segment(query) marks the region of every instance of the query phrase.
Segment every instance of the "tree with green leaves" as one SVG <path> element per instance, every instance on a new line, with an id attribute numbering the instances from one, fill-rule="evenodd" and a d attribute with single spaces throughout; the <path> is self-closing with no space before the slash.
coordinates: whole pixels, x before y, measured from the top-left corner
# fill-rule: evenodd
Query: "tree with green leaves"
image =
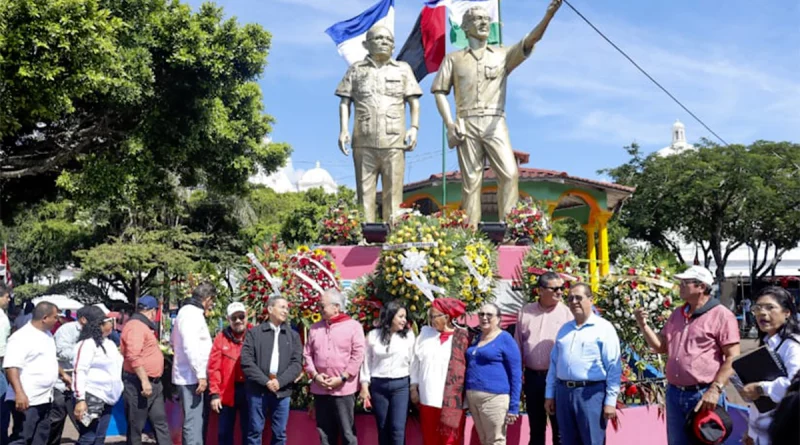
<path id="1" fill-rule="evenodd" d="M 648 241 L 655 246 L 669 249 L 679 255 L 679 238 L 702 247 L 704 265 L 709 266 L 712 260 L 717 266 L 716 277 L 722 281 L 727 260 L 735 250 L 744 245 L 752 248 L 757 259 L 753 266 L 753 277 L 762 277 L 776 266 L 782 254 L 798 245 L 800 238 L 797 224 L 800 219 L 800 168 L 800 145 L 787 142 L 758 141 L 749 146 L 737 145 L 721 146 L 704 139 L 696 149 L 665 157 L 653 154 L 644 158 L 635 144 L 627 148 L 632 160 L 620 167 L 604 170 L 613 180 L 638 188 L 622 210 L 621 221 L 632 238 Z"/>
<path id="2" fill-rule="evenodd" d="M 229 193 L 244 192 L 247 178 L 261 165 L 268 173 L 283 164 L 290 148 L 285 144 L 264 142 L 274 120 L 263 112 L 262 93 L 255 80 L 262 74 L 272 38 L 259 24 L 240 25 L 234 18 L 225 19 L 221 8 L 206 3 L 196 12 L 178 0 L 6 0 L 0 6 L 0 181 L 42 175 L 64 168 L 57 181 L 78 200 L 120 206 L 115 196 L 134 193 L 142 200 L 168 191 L 175 185 L 200 186 Z"/>
<path id="3" fill-rule="evenodd" d="M 53 202 L 42 202 L 17 214 L 14 220 L 14 225 L 8 232 L 8 239 L 10 262 L 13 266 L 14 279 L 19 284 L 33 282 L 36 278 L 44 276 L 56 279 L 62 270 L 74 262 L 72 252 L 91 243 L 94 231 L 90 225 L 88 216 L 77 207 L 73 201 L 63 199 Z"/>
<path id="4" fill-rule="evenodd" d="M 134 303 L 138 297 L 152 291 L 171 277 L 184 275 L 191 271 L 198 258 L 197 244 L 202 235 L 195 233 L 187 233 L 185 228 L 179 226 L 171 229 L 157 228 L 152 229 L 138 228 L 130 228 L 122 236 L 114 237 L 107 242 L 95 246 L 90 249 L 77 251 L 75 255 L 80 261 L 82 272 L 81 278 L 85 280 L 96 280 L 125 295 L 130 303 Z"/>

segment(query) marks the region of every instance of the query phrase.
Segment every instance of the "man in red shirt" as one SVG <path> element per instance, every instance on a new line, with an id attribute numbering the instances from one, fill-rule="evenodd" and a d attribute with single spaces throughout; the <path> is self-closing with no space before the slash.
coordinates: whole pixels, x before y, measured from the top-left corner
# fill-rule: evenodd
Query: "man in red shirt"
<path id="1" fill-rule="evenodd" d="M 248 402 L 246 397 L 245 378 L 241 365 L 241 352 L 247 328 L 245 305 L 239 302 L 234 302 L 227 306 L 227 317 L 230 325 L 215 337 L 210 354 L 208 365 L 208 374 L 209 392 L 211 399 L 211 409 L 219 414 L 218 423 L 218 445 L 234 444 L 234 427 L 238 411 L 239 415 L 242 443 L 246 439 L 249 422 Z"/>
<path id="2" fill-rule="evenodd" d="M 122 330 L 120 351 L 123 356 L 123 375 L 125 411 L 128 422 L 127 435 L 127 445 L 142 445 L 142 431 L 148 419 L 152 425 L 158 445 L 172 444 L 166 415 L 162 379 L 164 368 L 164 359 L 156 334 L 157 327 L 154 320 L 159 304 L 153 296 L 141 296 L 137 303 L 137 310 Z"/>
<path id="3" fill-rule="evenodd" d="M 734 358 L 740 354 L 740 336 L 737 322 L 733 313 L 710 295 L 714 277 L 708 269 L 698 266 L 693 266 L 686 271 L 675 276 L 680 282 L 680 296 L 687 303 L 675 310 L 660 333 L 656 333 L 647 323 L 648 316 L 643 308 L 636 309 L 635 313 L 638 324 L 648 344 L 655 352 L 667 355 L 666 376 L 668 384 L 666 396 L 667 424 L 668 445 L 687 445 L 693 443 L 684 428 L 688 414 L 701 410 L 713 410 L 718 403 L 724 402 L 724 388 L 733 372 L 732 365 Z"/>

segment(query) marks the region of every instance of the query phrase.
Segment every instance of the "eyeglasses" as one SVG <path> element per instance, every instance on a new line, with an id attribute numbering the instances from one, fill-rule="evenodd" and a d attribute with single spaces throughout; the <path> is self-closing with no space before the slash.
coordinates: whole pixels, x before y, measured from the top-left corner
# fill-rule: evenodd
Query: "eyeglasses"
<path id="1" fill-rule="evenodd" d="M 496 314 L 492 313 L 479 312 L 477 315 L 480 318 L 489 318 L 489 319 L 493 318 Z"/>
<path id="2" fill-rule="evenodd" d="M 581 302 L 584 298 L 583 296 L 577 295 L 571 295 L 566 297 L 566 301 L 570 302 L 574 301 L 577 302 Z"/>
<path id="3" fill-rule="evenodd" d="M 681 280 L 680 283 L 681 286 L 687 286 L 691 284 L 695 285 L 696 286 L 700 284 L 700 281 L 698 280 L 690 279 L 688 280 Z"/>
<path id="4" fill-rule="evenodd" d="M 547 289 L 553 292 L 557 292 L 561 291 L 562 293 L 565 289 L 565 286 L 557 286 L 553 287 L 547 286 L 540 286 L 544 289 Z"/>
<path id="5" fill-rule="evenodd" d="M 245 314 L 240 314 L 238 315 L 233 315 L 229 318 L 233 321 L 245 320 L 246 316 Z"/>
<path id="6" fill-rule="evenodd" d="M 430 318 L 433 319 L 439 318 L 442 317 L 446 317 L 446 314 L 440 313 L 441 314 L 434 315 L 430 315 Z"/>
<path id="7" fill-rule="evenodd" d="M 770 304 L 762 305 L 754 304 L 751 308 L 751 313 L 755 314 L 763 311 L 764 312 L 771 312 L 780 309 L 780 306 L 778 306 Z"/>

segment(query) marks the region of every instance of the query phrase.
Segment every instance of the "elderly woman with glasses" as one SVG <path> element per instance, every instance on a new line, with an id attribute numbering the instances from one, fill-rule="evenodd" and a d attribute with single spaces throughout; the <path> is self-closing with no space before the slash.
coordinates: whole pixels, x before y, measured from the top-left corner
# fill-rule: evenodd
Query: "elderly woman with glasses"
<path id="1" fill-rule="evenodd" d="M 519 406 L 522 381 L 522 367 L 520 351 L 513 337 L 499 327 L 500 311 L 496 304 L 488 303 L 482 306 L 478 314 L 481 333 L 476 337 L 467 351 L 466 391 L 468 404 L 482 445 L 501 445 L 506 443 L 506 426 L 515 423 L 519 415 Z"/>
<path id="2" fill-rule="evenodd" d="M 771 381 L 753 382 L 746 385 L 739 391 L 743 398 L 749 401 L 755 401 L 761 398 L 768 399 L 777 404 L 783 399 L 791 382 L 791 377 L 796 375 L 800 369 L 800 327 L 797 320 L 797 310 L 793 297 L 787 290 L 780 287 L 770 286 L 761 290 L 751 308 L 761 334 L 760 345 L 765 345 L 777 353 L 787 372 L 787 376 L 778 378 Z M 769 438 L 769 431 L 775 411 L 774 409 L 760 413 L 755 405 L 750 405 L 749 413 L 748 431 L 742 443 L 753 445 L 767 445 L 772 443 Z"/>
<path id="3" fill-rule="evenodd" d="M 432 304 L 428 314 L 430 326 L 423 326 L 415 343 L 410 376 L 412 402 L 418 404 L 424 445 L 453 445 L 460 444 L 465 422 L 464 407 L 464 383 L 466 368 L 465 355 L 469 342 L 468 330 L 455 326 L 453 320 L 463 315 L 466 309 L 463 302 L 452 298 L 437 298 Z"/>

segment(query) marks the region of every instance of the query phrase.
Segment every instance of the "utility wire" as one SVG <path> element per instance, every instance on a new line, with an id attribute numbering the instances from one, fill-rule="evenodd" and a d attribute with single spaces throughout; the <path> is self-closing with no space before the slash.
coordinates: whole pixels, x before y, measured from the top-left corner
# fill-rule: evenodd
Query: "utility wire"
<path id="1" fill-rule="evenodd" d="M 707 125 L 696 115 L 691 111 L 680 101 L 640 66 L 629 56 L 613 42 L 572 5 L 566 0 L 562 1 L 568 6 L 595 31 L 614 48 L 621 54 L 643 74 L 666 94 L 685 111 L 725 145 L 730 145 L 722 138 Z"/>

